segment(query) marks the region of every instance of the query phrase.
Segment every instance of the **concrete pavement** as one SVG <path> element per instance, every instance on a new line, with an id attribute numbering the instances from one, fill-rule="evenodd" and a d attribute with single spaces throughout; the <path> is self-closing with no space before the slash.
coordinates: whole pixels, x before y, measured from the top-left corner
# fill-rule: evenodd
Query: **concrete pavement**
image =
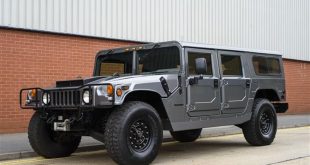
<path id="1" fill-rule="evenodd" d="M 30 157 L 36 156 L 29 144 L 28 139 L 26 133 L 19 133 L 17 134 L 0 134 L 0 160 L 14 159 Z M 286 128 L 295 127 L 306 126 L 310 125 L 310 114 L 306 115 L 278 115 L 278 128 Z M 234 126 L 226 126 L 222 127 L 218 127 L 210 128 L 203 129 L 201 136 L 204 137 L 209 137 L 226 135 L 233 134 L 241 133 L 241 129 Z M 103 144 L 95 140 L 90 137 L 83 137 L 79 148 L 77 152 L 86 151 L 94 151 L 99 150 L 103 148 Z M 172 141 L 170 133 L 165 131 L 164 134 L 164 141 Z"/>
<path id="2" fill-rule="evenodd" d="M 306 165 L 310 164 L 310 127 L 303 127 L 283 129 L 278 130 L 277 136 L 274 142 L 270 145 L 257 147 L 248 145 L 242 134 L 229 135 L 217 137 L 201 138 L 195 142 L 191 143 L 168 142 L 163 144 L 159 152 L 159 154 L 152 164 L 158 165 L 161 164 L 171 165 L 190 164 L 195 165 L 216 164 L 261 165 L 281 164 L 290 165 L 297 164 Z M 82 164 L 95 165 L 103 164 L 108 165 L 113 165 L 115 164 L 108 155 L 105 150 L 100 150 L 91 152 L 75 153 L 70 157 L 54 159 L 45 159 L 41 157 L 38 157 L 0 162 L 3 165 L 13 165 L 17 164 L 32 165 L 40 165 L 44 164 L 55 165 L 78 165 Z"/>

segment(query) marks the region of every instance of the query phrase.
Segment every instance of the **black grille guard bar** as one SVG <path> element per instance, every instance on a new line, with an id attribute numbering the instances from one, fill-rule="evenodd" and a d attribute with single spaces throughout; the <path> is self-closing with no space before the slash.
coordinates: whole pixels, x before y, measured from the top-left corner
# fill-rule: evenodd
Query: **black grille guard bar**
<path id="1" fill-rule="evenodd" d="M 19 96 L 19 100 L 20 108 L 23 109 L 36 109 L 46 107 L 38 104 L 41 104 L 41 99 L 40 101 L 38 95 L 40 94 L 38 93 L 39 91 L 43 93 L 46 92 L 57 91 L 66 90 L 81 91 L 88 88 L 90 90 L 92 86 L 110 85 L 113 85 L 109 83 L 102 83 L 100 84 L 88 84 L 77 87 L 76 88 L 72 87 L 67 88 L 65 87 L 53 89 L 43 89 L 38 87 L 30 88 L 24 88 L 20 90 Z M 33 90 L 34 89 L 36 93 L 35 102 L 31 105 L 23 105 L 22 100 L 22 93 L 25 91 Z M 85 107 L 90 107 L 93 105 L 81 105 L 81 100 L 80 98 L 80 103 L 77 105 L 70 107 L 67 106 L 63 107 L 59 106 L 58 108 L 78 108 L 82 106 Z M 114 103 L 114 96 L 113 94 L 113 100 L 112 100 Z M 82 97 L 81 95 L 80 97 Z M 45 106 L 47 107 L 49 106 Z"/>

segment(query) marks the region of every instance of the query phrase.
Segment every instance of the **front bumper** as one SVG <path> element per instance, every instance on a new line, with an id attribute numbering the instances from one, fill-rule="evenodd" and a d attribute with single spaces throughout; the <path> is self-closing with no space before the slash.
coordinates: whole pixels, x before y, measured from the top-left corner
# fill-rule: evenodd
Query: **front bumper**
<path id="1" fill-rule="evenodd" d="M 102 107 L 109 107 L 113 106 L 114 102 L 114 96 L 107 98 L 108 97 L 97 96 L 95 91 L 97 86 L 104 85 L 110 85 L 108 84 L 88 84 L 90 85 L 85 85 L 77 87 L 59 88 L 50 89 L 34 88 L 26 88 L 20 90 L 20 107 L 23 109 L 36 109 L 34 110 L 41 109 L 92 109 Z M 31 102 L 23 101 L 26 100 L 25 93 L 33 89 L 36 91 L 36 96 Z M 89 90 L 90 96 L 90 102 L 88 103 L 83 102 L 83 91 Z M 44 104 L 42 100 L 44 92 L 50 94 L 50 101 L 48 104 Z"/>

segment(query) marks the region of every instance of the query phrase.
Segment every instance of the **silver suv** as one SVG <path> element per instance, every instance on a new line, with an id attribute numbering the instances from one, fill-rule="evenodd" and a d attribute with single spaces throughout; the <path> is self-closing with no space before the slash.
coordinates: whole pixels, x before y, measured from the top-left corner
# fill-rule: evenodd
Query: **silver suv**
<path id="1" fill-rule="evenodd" d="M 29 124 L 29 140 L 32 147 L 40 156 L 51 158 L 68 156 L 76 150 L 80 142 L 82 136 L 90 136 L 104 143 L 108 153 L 114 161 L 120 164 L 150 164 L 155 158 L 163 139 L 163 130 L 169 130 L 173 138 L 180 142 L 194 142 L 200 135 L 202 128 L 229 125 L 236 125 L 242 129 L 246 140 L 249 144 L 259 146 L 271 144 L 275 138 L 277 127 L 277 120 L 276 113 L 287 112 L 288 104 L 285 100 L 285 81 L 281 55 L 275 52 L 257 51 L 200 44 L 171 41 L 170 42 L 154 43 L 101 51 L 96 55 L 93 77 L 68 81 L 57 81 L 54 88 L 34 88 L 22 89 L 20 93 L 20 104 L 22 108 L 34 109 L 35 112 Z"/>

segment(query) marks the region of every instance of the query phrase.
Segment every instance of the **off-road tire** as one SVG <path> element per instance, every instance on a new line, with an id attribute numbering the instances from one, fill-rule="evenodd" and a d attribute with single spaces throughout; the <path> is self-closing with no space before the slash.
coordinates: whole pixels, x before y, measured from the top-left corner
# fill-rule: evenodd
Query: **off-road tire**
<path id="1" fill-rule="evenodd" d="M 125 103 L 125 104 L 114 109 L 110 116 L 106 125 L 106 128 L 104 136 L 105 138 L 105 146 L 109 155 L 115 162 L 119 164 L 134 165 L 138 165 L 150 164 L 155 158 L 161 145 L 163 133 L 161 121 L 160 117 L 152 106 L 146 103 L 137 101 L 131 101 Z M 135 145 L 136 143 L 133 144 L 131 140 L 133 135 L 138 135 L 136 139 L 145 140 L 140 144 L 146 148 L 138 150 Z M 148 128 L 145 130 L 141 131 L 142 128 Z M 135 125 L 139 122 L 139 125 Z M 147 131 L 150 134 L 146 134 Z"/>
<path id="2" fill-rule="evenodd" d="M 62 132 L 54 132 L 52 131 L 50 126 L 46 123 L 46 121 L 41 118 L 39 112 L 35 112 L 32 117 L 29 124 L 28 131 L 28 137 L 30 144 L 33 149 L 37 154 L 46 158 L 53 158 L 70 156 L 77 148 L 81 140 L 81 136 L 74 136 L 68 133 Z"/>
<path id="3" fill-rule="evenodd" d="M 170 132 L 171 134 L 174 139 L 180 142 L 192 142 L 199 138 L 199 137 L 201 133 L 202 129 L 196 129 L 192 130 L 178 131 L 175 132 L 171 131 Z"/>
<path id="4" fill-rule="evenodd" d="M 252 115 L 250 121 L 247 122 L 241 125 L 243 132 L 245 138 L 248 143 L 254 146 L 259 146 L 270 145 L 273 141 L 276 135 L 277 129 L 277 119 L 276 112 L 274 107 L 270 102 L 269 100 L 260 98 L 254 100 L 253 109 Z M 265 126 L 266 124 L 270 126 Z"/>

